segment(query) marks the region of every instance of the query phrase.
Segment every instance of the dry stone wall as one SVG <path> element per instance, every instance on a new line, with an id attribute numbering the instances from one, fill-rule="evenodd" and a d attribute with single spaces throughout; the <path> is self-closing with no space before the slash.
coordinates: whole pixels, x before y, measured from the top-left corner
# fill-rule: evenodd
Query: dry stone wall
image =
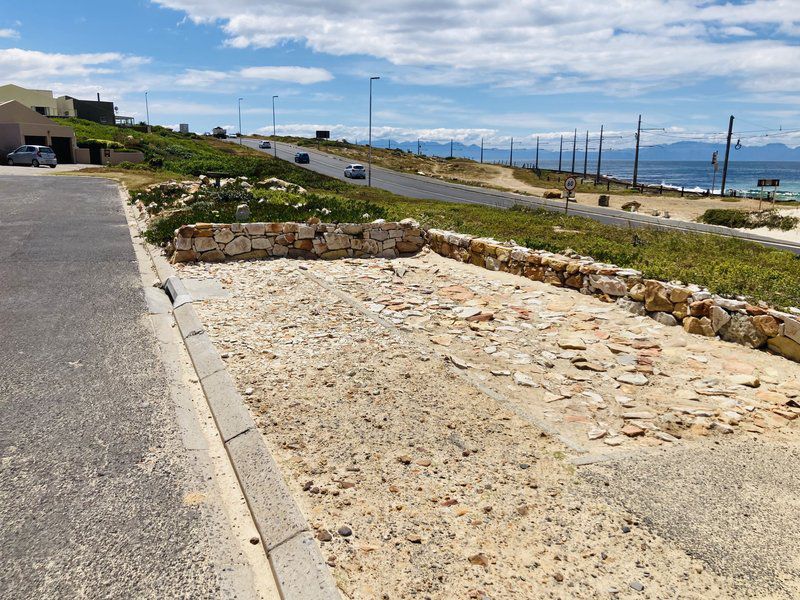
<path id="1" fill-rule="evenodd" d="M 615 302 L 635 314 L 648 316 L 665 325 L 681 326 L 690 333 L 721 339 L 753 348 L 763 348 L 800 363 L 800 319 L 795 315 L 773 309 L 763 304 L 755 305 L 742 300 L 731 300 L 714 295 L 698 286 L 668 283 L 644 278 L 639 271 L 597 262 L 590 258 L 576 255 L 564 255 L 530 249 L 494 240 L 434 229 L 426 232 L 426 240 L 431 249 L 438 254 L 488 269 L 504 271 L 554 285 L 571 288 Z"/>
<path id="2" fill-rule="evenodd" d="M 168 251 L 172 253 L 172 262 L 202 261 L 215 262 L 273 257 L 284 257 L 308 259 L 333 259 L 349 257 L 373 257 L 394 258 L 402 254 L 417 253 L 425 244 L 423 233 L 415 221 L 408 219 L 400 222 L 386 222 L 382 220 L 363 224 L 288 223 L 233 223 L 229 224 L 203 223 L 183 226 L 176 230 L 174 239 Z"/>

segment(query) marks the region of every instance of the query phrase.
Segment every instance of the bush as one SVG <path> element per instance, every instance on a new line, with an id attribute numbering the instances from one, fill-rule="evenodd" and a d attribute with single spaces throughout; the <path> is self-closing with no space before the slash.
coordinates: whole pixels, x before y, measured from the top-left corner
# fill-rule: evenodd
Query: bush
<path id="1" fill-rule="evenodd" d="M 796 217 L 781 215 L 777 210 L 768 210 L 757 212 L 753 212 L 731 209 L 709 209 L 698 218 L 699 222 L 727 227 L 752 229 L 757 228 L 780 229 L 786 231 L 796 228 L 800 220 Z"/>
<path id="2" fill-rule="evenodd" d="M 96 149 L 94 148 L 105 149 L 120 149 L 124 148 L 124 144 L 111 140 L 89 138 L 78 142 L 78 147 L 83 148 Z"/>

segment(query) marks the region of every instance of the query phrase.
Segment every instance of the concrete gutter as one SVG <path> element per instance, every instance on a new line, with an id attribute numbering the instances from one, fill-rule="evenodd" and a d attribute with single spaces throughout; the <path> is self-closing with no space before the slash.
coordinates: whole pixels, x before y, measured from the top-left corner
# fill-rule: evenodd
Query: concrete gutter
<path id="1" fill-rule="evenodd" d="M 148 245 L 148 252 L 162 285 L 172 303 L 172 312 L 206 397 L 217 427 L 260 535 L 282 597 L 286 600 L 340 600 L 340 595 L 308 524 L 283 479 L 282 474 L 224 364 L 197 315 L 189 293 L 171 265 Z"/>

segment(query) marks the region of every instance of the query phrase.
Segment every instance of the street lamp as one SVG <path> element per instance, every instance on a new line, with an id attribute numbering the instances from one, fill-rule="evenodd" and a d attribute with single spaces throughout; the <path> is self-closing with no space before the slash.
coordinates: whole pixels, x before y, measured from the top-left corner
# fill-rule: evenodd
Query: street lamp
<path id="1" fill-rule="evenodd" d="M 149 91 L 146 91 L 145 94 L 146 109 L 147 127 L 147 133 L 151 133 L 150 119 L 149 112 L 149 106 L 148 97 Z"/>
<path id="2" fill-rule="evenodd" d="M 239 140 L 241 146 L 242 144 L 242 131 L 241 110 L 241 103 L 243 99 L 242 97 L 238 98 L 238 109 L 239 131 Z"/>
<path id="3" fill-rule="evenodd" d="M 273 143 L 274 155 L 277 159 L 277 149 L 276 130 L 275 106 L 275 99 L 279 97 L 278 95 L 273 95 L 272 98 L 273 134 Z"/>
<path id="4" fill-rule="evenodd" d="M 372 76 L 369 80 L 369 87 L 370 91 L 369 100 L 369 138 L 368 161 L 368 186 L 371 186 L 371 165 L 372 145 L 371 141 L 372 127 L 372 82 L 381 78 L 378 76 Z"/>

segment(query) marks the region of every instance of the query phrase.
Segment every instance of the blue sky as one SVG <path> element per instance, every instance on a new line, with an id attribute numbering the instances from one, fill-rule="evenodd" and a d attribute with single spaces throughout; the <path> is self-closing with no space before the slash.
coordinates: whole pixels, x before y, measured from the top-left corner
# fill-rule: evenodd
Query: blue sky
<path id="1" fill-rule="evenodd" d="M 119 105 L 120 113 L 144 119 L 144 90 L 149 90 L 151 121 L 172 126 L 188 121 L 192 130 L 203 132 L 217 125 L 237 128 L 237 97 L 243 97 L 243 131 L 271 131 L 271 95 L 277 94 L 278 133 L 308 135 L 318 128 L 332 129 L 335 137 L 366 138 L 369 75 L 382 76 L 375 86 L 374 137 L 475 142 L 484 136 L 491 145 L 504 145 L 512 135 L 520 145 L 530 145 L 537 134 L 552 147 L 560 133 L 595 131 L 604 123 L 612 146 L 632 145 L 637 115 L 643 113 L 644 127 L 658 129 L 643 136 L 645 144 L 697 138 L 719 140 L 730 114 L 736 115 L 736 133 L 747 145 L 779 141 L 796 147 L 800 141 L 800 59 L 800 0 L 759 0 L 722 3 L 711 0 L 563 0 L 556 2 L 541 0 L 489 3 L 482 0 L 394 1 L 310 0 L 301 3 L 264 0 L 145 0 L 115 1 L 75 0 L 65 12 L 61 2 L 42 0 L 34 4 L 7 1 L 0 16 L 0 80 L 91 99 L 97 92 Z"/>

